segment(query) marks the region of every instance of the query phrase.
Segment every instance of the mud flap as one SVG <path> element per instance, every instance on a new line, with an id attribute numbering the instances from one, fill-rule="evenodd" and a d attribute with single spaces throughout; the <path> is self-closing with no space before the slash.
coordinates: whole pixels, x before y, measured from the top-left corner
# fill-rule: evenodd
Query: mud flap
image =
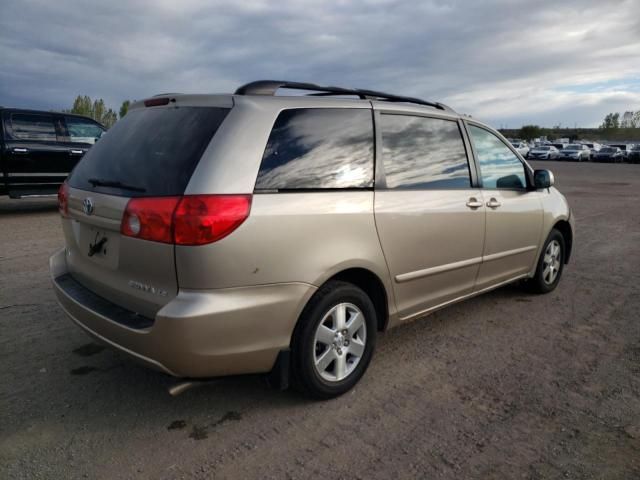
<path id="1" fill-rule="evenodd" d="M 290 350 L 286 349 L 279 352 L 273 369 L 267 374 L 267 383 L 271 387 L 282 391 L 288 389 L 289 385 L 290 365 Z"/>

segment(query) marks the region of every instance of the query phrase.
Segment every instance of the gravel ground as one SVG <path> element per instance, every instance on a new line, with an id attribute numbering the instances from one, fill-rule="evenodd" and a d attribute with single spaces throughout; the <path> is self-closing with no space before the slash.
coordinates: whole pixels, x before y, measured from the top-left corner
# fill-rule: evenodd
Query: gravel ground
<path id="1" fill-rule="evenodd" d="M 171 380 L 94 344 L 67 319 L 55 302 L 47 271 L 47 257 L 63 244 L 55 204 L 47 200 L 0 201 L 0 478 L 330 478 L 334 479 L 445 478 L 566 478 L 629 479 L 640 477 L 640 165 L 576 164 L 549 162 L 561 190 L 569 197 L 578 221 L 573 258 L 558 289 L 547 296 L 533 296 L 512 285 L 435 313 L 430 317 L 381 335 L 377 351 L 367 375 L 355 389 L 341 398 L 316 404 L 293 393 L 270 390 L 261 377 L 228 378 L 171 398 L 165 391 Z"/>

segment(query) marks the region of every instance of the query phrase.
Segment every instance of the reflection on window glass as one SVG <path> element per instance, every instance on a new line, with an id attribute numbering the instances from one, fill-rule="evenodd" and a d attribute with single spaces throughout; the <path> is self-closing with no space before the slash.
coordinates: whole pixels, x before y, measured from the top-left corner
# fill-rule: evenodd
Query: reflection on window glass
<path id="1" fill-rule="evenodd" d="M 16 114 L 11 114 L 12 137 L 17 140 L 44 141 L 56 141 L 56 133 L 52 115 L 28 114 Z"/>
<path id="2" fill-rule="evenodd" d="M 97 124 L 75 117 L 65 117 L 67 128 L 71 142 L 93 144 L 102 135 L 103 131 Z"/>
<path id="3" fill-rule="evenodd" d="M 283 111 L 277 118 L 266 147 L 256 184 L 256 189 L 318 189 L 371 187 L 373 183 L 373 127 L 371 111 L 366 109 L 317 108 L 315 109 L 292 109 Z"/>
<path id="4" fill-rule="evenodd" d="M 403 115 L 381 115 L 382 148 L 387 188 L 424 189 L 439 189 L 470 188 L 470 177 L 467 159 L 463 142 L 457 123 L 449 120 Z"/>
<path id="5" fill-rule="evenodd" d="M 523 164 L 515 155 L 500 139 L 490 132 L 484 129 L 469 124 L 469 129 L 474 145 L 481 172 L 483 187 L 492 189 L 499 188 L 510 189 L 526 187 L 526 178 Z"/>

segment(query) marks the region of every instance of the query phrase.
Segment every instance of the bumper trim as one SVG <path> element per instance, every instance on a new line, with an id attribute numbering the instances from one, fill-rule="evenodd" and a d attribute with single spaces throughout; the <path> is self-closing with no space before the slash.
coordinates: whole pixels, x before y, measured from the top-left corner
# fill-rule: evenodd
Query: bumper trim
<path id="1" fill-rule="evenodd" d="M 117 305 L 97 295 L 76 281 L 68 272 L 55 278 L 54 281 L 58 287 L 68 296 L 76 302 L 105 317 L 112 321 L 132 329 L 141 330 L 147 329 L 152 327 L 154 323 L 153 319 L 146 317 Z"/>

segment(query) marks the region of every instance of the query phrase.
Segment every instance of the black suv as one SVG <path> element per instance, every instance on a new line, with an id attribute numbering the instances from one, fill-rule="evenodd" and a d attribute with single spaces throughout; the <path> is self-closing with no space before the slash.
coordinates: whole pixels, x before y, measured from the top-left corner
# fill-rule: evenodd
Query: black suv
<path id="1" fill-rule="evenodd" d="M 6 108 L 0 108 L 1 127 L 0 132 L 0 195 L 8 195 L 13 198 L 27 196 L 54 194 L 77 162 L 106 130 L 104 126 L 89 118 L 76 115 L 41 111 Z"/>

